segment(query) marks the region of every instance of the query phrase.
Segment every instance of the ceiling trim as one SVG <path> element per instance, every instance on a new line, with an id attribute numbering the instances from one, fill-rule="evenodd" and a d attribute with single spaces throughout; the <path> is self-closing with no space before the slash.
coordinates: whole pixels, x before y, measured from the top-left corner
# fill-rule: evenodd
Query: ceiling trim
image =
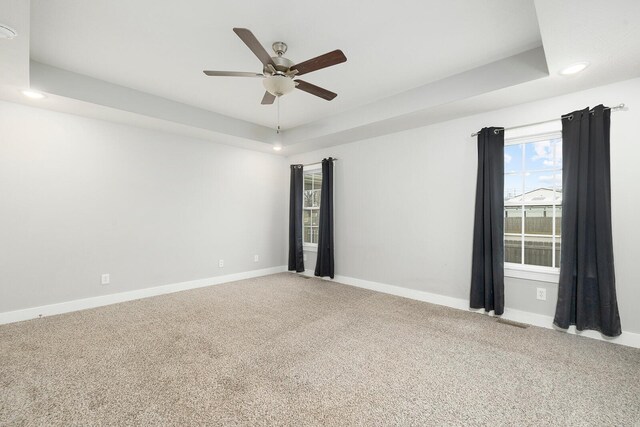
<path id="1" fill-rule="evenodd" d="M 30 63 L 31 87 L 46 93 L 91 104 L 134 114 L 137 118 L 148 117 L 147 123 L 165 121 L 173 124 L 172 128 L 182 133 L 208 135 L 208 139 L 223 140 L 227 138 L 231 145 L 255 146 L 257 142 L 265 145 L 259 149 L 268 149 L 275 143 L 291 148 L 286 150 L 286 155 L 308 149 L 348 142 L 423 126 L 430 121 L 429 116 L 437 112 L 438 107 L 457 101 L 548 76 L 544 50 L 540 47 L 460 73 L 340 114 L 276 134 L 275 130 L 270 128 L 195 107 L 34 61 Z"/>
<path id="2" fill-rule="evenodd" d="M 513 56 L 472 69 L 375 102 L 353 110 L 307 124 L 283 132 L 283 146 L 296 145 L 299 150 L 307 141 L 317 147 L 327 144 L 345 143 L 378 135 L 401 131 L 425 125 L 424 113 L 434 112 L 434 108 L 460 100 L 546 77 L 549 76 L 544 50 L 541 46 Z"/>
<path id="3" fill-rule="evenodd" d="M 279 138 L 275 130 L 259 125 L 174 101 L 161 97 L 142 92 L 83 75 L 64 70 L 32 60 L 30 64 L 31 78 L 31 87 L 42 92 L 142 115 L 175 123 L 236 138 L 240 138 L 270 144 L 278 142 Z"/>

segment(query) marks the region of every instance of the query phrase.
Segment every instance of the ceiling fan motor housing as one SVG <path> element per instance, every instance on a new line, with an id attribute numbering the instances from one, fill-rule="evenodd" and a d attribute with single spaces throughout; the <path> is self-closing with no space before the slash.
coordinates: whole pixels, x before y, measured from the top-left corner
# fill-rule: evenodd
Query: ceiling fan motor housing
<path id="1" fill-rule="evenodd" d="M 295 64 L 290 60 L 281 56 L 272 57 L 273 62 L 275 65 L 276 72 L 284 74 Z M 265 74 L 269 75 L 273 73 L 266 65 L 263 70 Z"/>

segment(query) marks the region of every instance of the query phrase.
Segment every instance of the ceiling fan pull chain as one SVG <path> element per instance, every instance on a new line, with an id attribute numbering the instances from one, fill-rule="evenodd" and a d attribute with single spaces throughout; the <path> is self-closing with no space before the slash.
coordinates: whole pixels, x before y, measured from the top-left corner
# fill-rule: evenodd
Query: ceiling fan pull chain
<path id="1" fill-rule="evenodd" d="M 277 99 L 277 134 L 281 133 L 280 132 L 280 96 L 278 96 Z"/>

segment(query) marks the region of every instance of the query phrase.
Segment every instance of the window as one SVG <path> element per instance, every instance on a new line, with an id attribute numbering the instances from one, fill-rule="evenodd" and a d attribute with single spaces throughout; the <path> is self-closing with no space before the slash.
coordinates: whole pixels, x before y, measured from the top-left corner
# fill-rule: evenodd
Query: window
<path id="1" fill-rule="evenodd" d="M 319 230 L 319 212 L 321 196 L 322 176 L 321 170 L 317 166 L 312 169 L 304 170 L 303 210 L 303 242 L 305 246 L 317 247 Z"/>
<path id="2" fill-rule="evenodd" d="M 560 132 L 509 140 L 505 140 L 504 157 L 504 213 L 505 269 L 517 269 L 558 274 L 560 258 L 562 203 L 562 141 Z M 517 277 L 533 278 L 526 276 Z"/>

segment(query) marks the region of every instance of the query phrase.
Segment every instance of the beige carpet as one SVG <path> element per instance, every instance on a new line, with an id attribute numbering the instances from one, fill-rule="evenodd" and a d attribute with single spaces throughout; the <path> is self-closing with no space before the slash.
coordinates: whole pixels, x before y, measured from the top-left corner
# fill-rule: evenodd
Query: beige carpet
<path id="1" fill-rule="evenodd" d="M 285 273 L 266 277 L 172 294 L 0 327 L 0 425 L 363 425 L 564 425 L 629 426 L 640 422 L 640 350 L 533 327 L 524 329 L 502 324 L 489 317 Z"/>

